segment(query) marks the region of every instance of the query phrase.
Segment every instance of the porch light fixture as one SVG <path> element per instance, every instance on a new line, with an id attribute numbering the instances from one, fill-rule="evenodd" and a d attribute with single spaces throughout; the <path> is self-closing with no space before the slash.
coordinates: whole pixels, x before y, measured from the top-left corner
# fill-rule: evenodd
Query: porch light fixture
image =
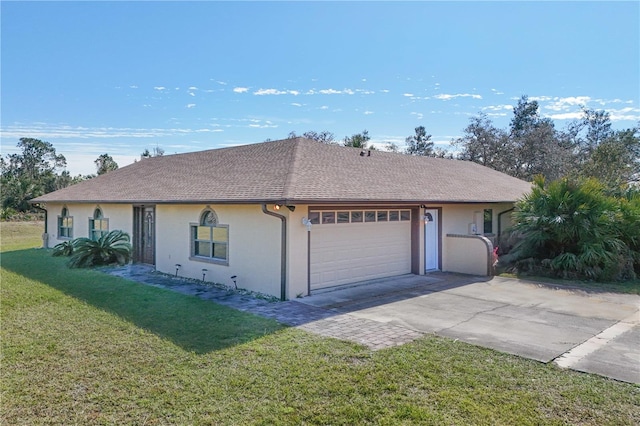
<path id="1" fill-rule="evenodd" d="M 424 204 L 422 204 L 421 203 L 420 208 L 426 209 L 428 207 Z"/>
<path id="2" fill-rule="evenodd" d="M 205 276 L 207 271 L 208 271 L 207 269 L 203 268 L 202 271 L 202 281 L 205 281 Z"/>
<path id="3" fill-rule="evenodd" d="M 274 210 L 280 210 L 281 206 L 280 204 L 275 204 L 274 206 Z"/>
<path id="4" fill-rule="evenodd" d="M 175 275 L 177 278 L 178 274 L 179 269 L 183 266 L 180 264 L 175 264 L 176 270 Z"/>
<path id="5" fill-rule="evenodd" d="M 287 205 L 286 207 L 292 212 L 294 212 L 296 207 L 295 206 Z"/>
<path id="6" fill-rule="evenodd" d="M 237 289 L 237 284 L 236 282 L 237 276 L 235 275 L 234 275 L 229 278 L 233 281 L 236 291 Z"/>

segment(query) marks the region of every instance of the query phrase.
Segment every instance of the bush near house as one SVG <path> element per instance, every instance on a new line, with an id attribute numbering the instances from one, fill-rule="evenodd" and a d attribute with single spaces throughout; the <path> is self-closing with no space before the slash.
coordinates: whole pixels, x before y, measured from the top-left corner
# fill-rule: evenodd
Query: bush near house
<path id="1" fill-rule="evenodd" d="M 517 242 L 507 256 L 500 257 L 502 261 L 506 261 L 514 271 L 572 279 L 581 279 L 605 281 L 622 281 L 635 279 L 640 270 L 640 191 L 635 188 L 625 188 L 612 195 L 596 179 L 574 180 L 563 178 L 547 184 L 544 178 L 540 176 L 535 179 L 532 192 L 517 203 L 513 216 L 514 222 L 511 232 Z"/>
<path id="2" fill-rule="evenodd" d="M 68 265 L 73 268 L 81 268 L 94 266 L 114 264 L 117 263 L 121 265 L 128 263 L 131 258 L 132 248 L 129 235 L 125 232 L 119 230 L 115 230 L 102 235 L 98 240 L 94 240 L 87 238 L 78 238 L 71 241 L 66 241 L 55 246 L 52 253 L 53 256 L 69 256 L 70 258 Z"/>

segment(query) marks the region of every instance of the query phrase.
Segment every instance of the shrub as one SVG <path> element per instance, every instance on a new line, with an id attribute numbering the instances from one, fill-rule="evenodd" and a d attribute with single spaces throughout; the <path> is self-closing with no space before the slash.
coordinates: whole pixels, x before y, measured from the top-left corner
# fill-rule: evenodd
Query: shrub
<path id="1" fill-rule="evenodd" d="M 71 241 L 64 241 L 54 246 L 52 255 L 55 257 L 62 256 L 71 256 L 73 252 L 73 242 Z"/>
<path id="2" fill-rule="evenodd" d="M 78 238 L 73 241 L 73 251 L 68 265 L 73 268 L 78 268 L 118 263 L 122 265 L 129 262 L 131 257 L 132 247 L 130 243 L 130 238 L 128 234 L 119 230 L 115 230 L 101 236 L 98 240 L 92 240 L 88 238 Z"/>
<path id="3" fill-rule="evenodd" d="M 609 281 L 614 280 L 634 279 L 638 263 L 638 244 L 640 240 L 640 201 L 637 194 L 628 196 L 628 201 L 607 194 L 604 186 L 594 179 L 573 181 L 566 178 L 553 181 L 547 185 L 543 177 L 536 177 L 532 192 L 517 203 L 513 217 L 515 223 L 512 230 L 518 240 L 507 257 L 517 271 L 571 278 Z"/>

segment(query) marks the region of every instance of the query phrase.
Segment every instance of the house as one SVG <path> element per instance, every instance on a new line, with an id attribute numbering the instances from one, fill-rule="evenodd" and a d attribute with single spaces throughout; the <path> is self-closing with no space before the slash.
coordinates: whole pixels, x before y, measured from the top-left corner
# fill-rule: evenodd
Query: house
<path id="1" fill-rule="evenodd" d="M 226 284 L 283 298 L 293 298 L 308 295 L 317 289 L 403 274 L 420 274 L 437 270 L 483 275 L 491 274 L 493 241 L 507 226 L 514 202 L 530 190 L 530 184 L 471 162 L 414 156 L 330 145 L 300 138 L 150 158 L 32 200 L 47 211 L 44 239 L 46 248 L 75 237 L 98 237 L 101 233 L 116 229 L 130 233 L 134 249 L 134 261 L 152 265 L 161 272 Z"/>

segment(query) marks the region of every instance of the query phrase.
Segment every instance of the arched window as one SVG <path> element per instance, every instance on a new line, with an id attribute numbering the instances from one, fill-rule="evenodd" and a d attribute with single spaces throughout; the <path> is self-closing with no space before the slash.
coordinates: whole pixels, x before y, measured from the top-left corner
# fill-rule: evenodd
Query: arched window
<path id="1" fill-rule="evenodd" d="M 93 240 L 97 240 L 104 235 L 108 233 L 109 227 L 108 219 L 104 218 L 103 213 L 100 207 L 96 207 L 93 214 L 93 217 L 89 218 L 89 237 Z"/>
<path id="2" fill-rule="evenodd" d="M 61 209 L 61 213 L 58 217 L 58 239 L 73 239 L 73 217 L 69 215 L 69 209 L 65 206 Z"/>
<path id="3" fill-rule="evenodd" d="M 191 232 L 191 259 L 223 264 L 228 266 L 228 257 L 229 229 L 228 225 L 223 225 L 219 224 L 217 214 L 211 208 L 207 208 L 201 213 L 199 223 L 194 223 L 190 224 Z"/>

